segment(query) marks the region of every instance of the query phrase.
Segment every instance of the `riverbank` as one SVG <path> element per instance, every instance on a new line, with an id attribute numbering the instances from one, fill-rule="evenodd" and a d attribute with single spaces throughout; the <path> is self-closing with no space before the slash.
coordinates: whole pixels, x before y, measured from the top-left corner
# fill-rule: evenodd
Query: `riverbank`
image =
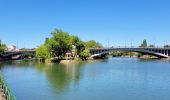
<path id="1" fill-rule="evenodd" d="M 14 96 L 8 86 L 8 85 L 4 79 L 2 74 L 0 72 L 0 100 L 16 100 L 15 96 Z"/>
<path id="2" fill-rule="evenodd" d="M 73 60 L 61 60 L 60 62 L 61 64 L 65 64 L 66 65 L 79 63 L 79 61 Z"/>
<path id="3" fill-rule="evenodd" d="M 6 100 L 3 93 L 1 91 L 2 91 L 4 90 L 0 89 L 0 100 Z"/>

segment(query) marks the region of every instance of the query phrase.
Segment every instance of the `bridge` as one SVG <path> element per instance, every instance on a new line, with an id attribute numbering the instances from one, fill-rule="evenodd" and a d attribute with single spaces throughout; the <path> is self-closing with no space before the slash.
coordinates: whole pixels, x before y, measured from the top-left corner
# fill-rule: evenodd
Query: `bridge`
<path id="1" fill-rule="evenodd" d="M 91 54 L 91 57 L 96 57 L 98 56 L 107 54 L 111 52 L 123 51 L 126 52 L 136 52 L 144 54 L 152 55 L 157 57 L 160 58 L 170 58 L 170 48 L 151 48 L 147 47 L 149 48 L 91 48 L 89 49 Z M 35 50 L 18 50 L 16 51 L 5 51 L 4 53 L 0 54 L 0 57 L 10 59 L 13 57 L 18 55 L 29 54 L 35 55 Z"/>
<path id="2" fill-rule="evenodd" d="M 1 54 L 0 53 L 0 57 L 5 58 L 11 59 L 13 57 L 19 55 L 34 55 L 35 54 L 35 50 L 19 50 L 15 51 L 6 51 Z"/>
<path id="3" fill-rule="evenodd" d="M 149 48 L 91 48 L 89 49 L 91 54 L 91 57 L 96 57 L 98 56 L 107 54 L 111 52 L 121 51 L 128 52 L 136 52 L 144 54 L 152 55 L 157 57 L 160 58 L 169 58 L 170 56 L 170 48 L 151 48 L 147 47 Z"/>

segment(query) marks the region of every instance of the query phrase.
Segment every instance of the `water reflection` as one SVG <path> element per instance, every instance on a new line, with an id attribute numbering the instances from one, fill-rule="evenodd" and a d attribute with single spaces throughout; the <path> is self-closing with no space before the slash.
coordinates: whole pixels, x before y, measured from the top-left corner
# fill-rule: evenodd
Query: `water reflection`
<path id="1" fill-rule="evenodd" d="M 25 60 L 23 61 L 9 61 L 4 63 L 0 63 L 0 67 L 2 71 L 3 69 L 8 68 L 18 68 L 16 67 L 23 68 L 28 68 L 33 67 L 31 68 L 36 69 L 37 73 L 40 75 L 45 73 L 45 76 L 46 78 L 49 82 L 52 88 L 53 89 L 58 92 L 62 92 L 68 88 L 71 83 L 78 84 L 79 80 L 80 80 L 83 73 L 81 73 L 81 70 L 83 70 L 83 65 L 87 64 L 86 62 L 74 63 L 64 64 L 50 63 L 44 64 L 46 63 L 37 63 L 37 61 L 35 60 L 31 61 L 29 60 Z"/>
<path id="2" fill-rule="evenodd" d="M 64 64 L 56 64 L 52 63 L 48 64 L 41 63 L 37 63 L 37 61 L 16 61 L 12 62 L 0 63 L 0 67 L 8 82 L 10 86 L 14 91 L 17 97 L 17 100 L 78 100 L 82 99 L 89 100 L 102 100 L 106 99 L 119 100 L 166 100 L 170 98 L 169 94 L 170 92 L 170 65 L 169 61 L 163 60 L 142 60 L 134 58 L 113 58 L 106 60 L 101 60 L 85 62 Z"/>

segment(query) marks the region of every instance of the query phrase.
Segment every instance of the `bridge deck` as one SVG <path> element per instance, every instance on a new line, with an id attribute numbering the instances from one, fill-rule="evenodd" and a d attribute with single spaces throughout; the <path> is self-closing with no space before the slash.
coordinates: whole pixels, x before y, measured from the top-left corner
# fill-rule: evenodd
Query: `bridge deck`
<path id="1" fill-rule="evenodd" d="M 91 48 L 89 49 L 91 54 L 92 54 L 92 58 L 94 56 L 98 56 L 104 54 L 106 54 L 110 52 L 120 51 L 131 52 L 137 52 L 141 53 L 148 54 L 156 56 L 160 58 L 169 58 L 170 56 L 170 48 L 141 48 L 137 47 L 139 48 Z"/>

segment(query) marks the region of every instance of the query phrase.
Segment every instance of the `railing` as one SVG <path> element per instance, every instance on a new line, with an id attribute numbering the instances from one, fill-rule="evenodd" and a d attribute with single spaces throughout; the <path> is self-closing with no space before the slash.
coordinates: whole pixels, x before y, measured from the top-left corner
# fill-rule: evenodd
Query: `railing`
<path id="1" fill-rule="evenodd" d="M 16 100 L 16 98 L 13 94 L 9 87 L 8 86 L 8 85 L 4 79 L 2 74 L 0 72 L 0 86 L 2 87 L 0 87 L 2 90 L 3 95 L 4 94 L 6 100 Z"/>
<path id="2" fill-rule="evenodd" d="M 162 49 L 170 49 L 170 47 L 157 46 L 155 47 L 146 47 L 132 46 L 113 46 L 109 47 L 105 47 L 101 48 L 102 50 L 103 48 L 107 49 L 111 49 L 114 48 L 112 49 L 117 48 L 153 48 L 157 49 L 155 48 Z M 100 49 L 100 48 L 89 48 L 92 49 Z"/>

